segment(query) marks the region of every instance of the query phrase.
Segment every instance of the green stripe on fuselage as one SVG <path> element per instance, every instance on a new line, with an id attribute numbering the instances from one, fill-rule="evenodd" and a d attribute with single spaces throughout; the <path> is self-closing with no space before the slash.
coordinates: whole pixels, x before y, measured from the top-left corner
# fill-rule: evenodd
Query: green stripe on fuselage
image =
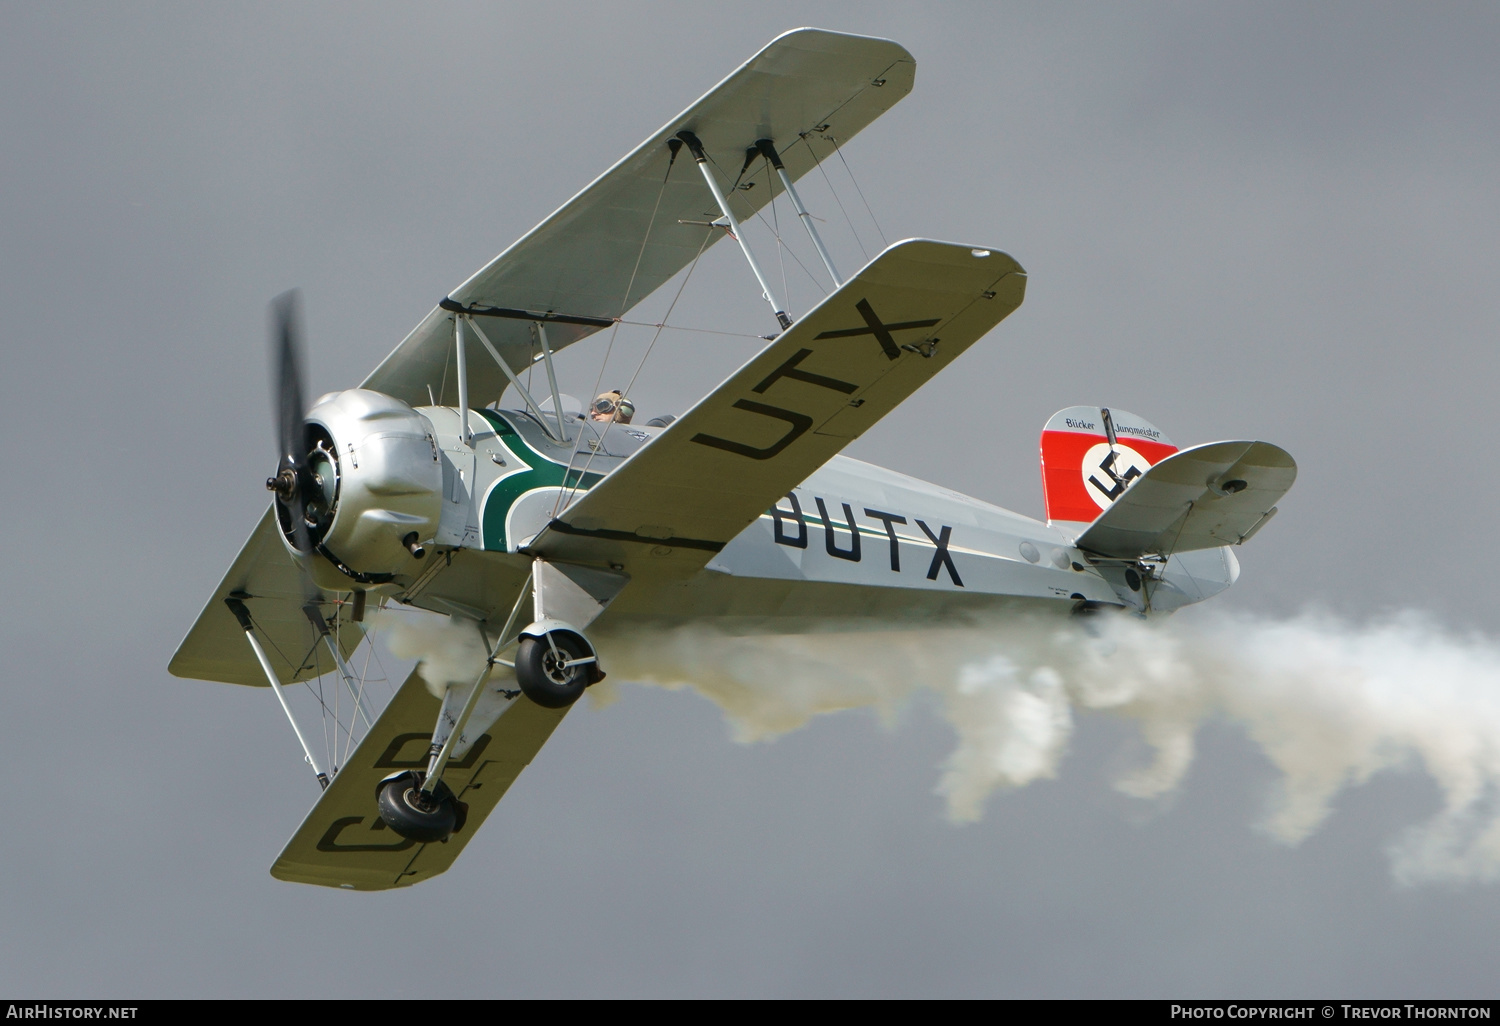
<path id="1" fill-rule="evenodd" d="M 510 509 L 519 496 L 534 489 L 549 487 L 579 488 L 587 490 L 600 481 L 604 475 L 584 472 L 577 468 L 569 469 L 546 458 L 525 440 L 505 418 L 495 411 L 486 409 L 479 412 L 495 430 L 498 437 L 527 469 L 504 478 L 495 485 L 485 498 L 482 513 L 481 529 L 484 549 L 494 551 L 508 551 L 505 525 Z"/>

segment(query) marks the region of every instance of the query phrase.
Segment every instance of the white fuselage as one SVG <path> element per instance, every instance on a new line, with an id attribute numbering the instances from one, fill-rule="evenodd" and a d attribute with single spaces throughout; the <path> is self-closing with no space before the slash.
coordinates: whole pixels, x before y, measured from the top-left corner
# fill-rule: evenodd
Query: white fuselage
<path id="1" fill-rule="evenodd" d="M 1068 613 L 1081 602 L 1163 613 L 1218 593 L 1234 582 L 1239 566 L 1228 548 L 1175 555 L 1143 589 L 1130 587 L 1124 566 L 1092 561 L 1073 545 L 1073 533 L 915 478 L 838 455 L 751 524 L 686 581 L 625 590 L 597 624 L 601 631 L 628 629 L 632 623 L 714 620 L 728 629 L 804 630 L 829 620 L 927 621 L 990 608 L 1027 608 Z M 517 552 L 573 496 L 619 466 L 662 429 L 571 420 L 566 426 L 574 445 L 555 445 L 527 413 L 475 411 L 469 415 L 473 446 L 462 443 L 456 410 L 425 406 L 418 411 L 432 423 L 444 470 L 444 513 L 434 543 L 459 550 L 410 588 L 407 600 L 442 612 L 491 612 L 497 597 L 525 574 L 526 558 Z"/>

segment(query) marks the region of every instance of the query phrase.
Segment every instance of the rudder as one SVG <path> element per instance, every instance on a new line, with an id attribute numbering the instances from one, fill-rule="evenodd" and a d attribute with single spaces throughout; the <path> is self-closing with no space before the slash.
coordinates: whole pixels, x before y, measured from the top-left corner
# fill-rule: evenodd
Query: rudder
<path id="1" fill-rule="evenodd" d="M 1040 454 L 1047 521 L 1080 526 L 1090 524 L 1122 494 L 1130 483 L 1152 466 L 1179 450 L 1157 427 L 1124 410 L 1076 405 L 1058 412 L 1048 420 L 1041 434 Z"/>

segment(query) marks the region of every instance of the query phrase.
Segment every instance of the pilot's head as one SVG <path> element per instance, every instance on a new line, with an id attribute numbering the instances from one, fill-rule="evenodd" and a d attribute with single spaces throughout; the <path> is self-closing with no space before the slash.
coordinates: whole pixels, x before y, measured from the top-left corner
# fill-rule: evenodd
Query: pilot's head
<path id="1" fill-rule="evenodd" d="M 597 422 L 615 422 L 629 425 L 635 411 L 634 404 L 617 389 L 596 396 L 590 410 L 590 420 Z"/>

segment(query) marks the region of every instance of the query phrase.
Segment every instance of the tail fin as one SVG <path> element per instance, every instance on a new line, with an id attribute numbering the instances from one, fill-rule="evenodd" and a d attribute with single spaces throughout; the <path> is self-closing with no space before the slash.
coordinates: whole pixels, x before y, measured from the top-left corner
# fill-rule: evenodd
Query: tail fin
<path id="1" fill-rule="evenodd" d="M 1078 405 L 1058 412 L 1049 419 L 1042 432 L 1040 446 L 1045 508 L 1048 521 L 1081 528 L 1092 522 L 1122 494 L 1128 485 L 1152 466 L 1178 451 L 1177 447 L 1153 425 L 1126 411 Z"/>

